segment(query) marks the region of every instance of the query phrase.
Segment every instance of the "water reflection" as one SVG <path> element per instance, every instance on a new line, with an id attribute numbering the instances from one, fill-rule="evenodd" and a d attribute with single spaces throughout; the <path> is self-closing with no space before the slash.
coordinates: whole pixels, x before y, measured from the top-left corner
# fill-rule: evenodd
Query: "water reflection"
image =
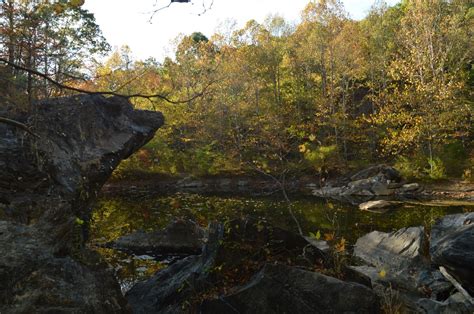
<path id="1" fill-rule="evenodd" d="M 274 198 L 231 196 L 205 196 L 194 194 L 177 193 L 172 195 L 105 196 L 100 199 L 94 212 L 91 227 L 91 243 L 117 271 L 117 276 L 125 292 L 137 281 L 150 276 L 170 263 L 175 258 L 130 255 L 110 249 L 101 248 L 100 246 L 121 236 L 137 230 L 152 231 L 164 228 L 172 219 L 192 219 L 205 228 L 210 221 L 223 221 L 240 217 L 252 216 L 258 219 L 265 219 L 275 225 L 297 232 L 297 228 L 288 210 L 288 204 L 282 199 Z M 473 211 L 474 206 L 430 206 L 408 205 L 383 214 L 361 211 L 354 206 L 308 197 L 293 197 L 291 206 L 305 234 L 314 233 L 333 233 L 338 237 L 345 237 L 349 246 L 355 242 L 357 238 L 373 230 L 389 232 L 405 227 L 422 225 L 428 227 L 438 218 L 448 214 Z"/>

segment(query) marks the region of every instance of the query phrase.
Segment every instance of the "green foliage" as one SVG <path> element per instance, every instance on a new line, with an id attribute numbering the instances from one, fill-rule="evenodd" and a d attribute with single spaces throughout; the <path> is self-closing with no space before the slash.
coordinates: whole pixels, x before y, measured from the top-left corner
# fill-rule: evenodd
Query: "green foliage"
<path id="1" fill-rule="evenodd" d="M 303 153 L 305 158 L 310 164 L 313 167 L 319 172 L 325 171 L 332 166 L 333 167 L 338 164 L 336 163 L 337 156 L 337 145 L 323 146 L 313 146 L 309 144 L 304 144 L 304 148 L 300 146 L 300 150 L 304 149 Z"/>
<path id="2" fill-rule="evenodd" d="M 309 235 L 312 239 L 313 238 L 317 240 L 320 240 L 321 238 L 321 233 L 319 229 L 316 233 L 310 232 L 309 231 Z"/>
<path id="3" fill-rule="evenodd" d="M 410 157 L 401 156 L 397 157 L 394 167 L 398 170 L 403 177 L 408 179 L 429 180 L 439 180 L 447 178 L 446 169 L 444 163 L 441 158 L 437 157 L 430 159 L 431 158 L 426 159 L 423 155 L 415 155 Z"/>
<path id="4" fill-rule="evenodd" d="M 446 179 L 446 170 L 443 162 L 440 158 L 436 157 L 437 158 L 429 158 L 428 161 L 429 167 L 425 169 L 426 174 L 427 174 L 429 179 L 436 180 Z"/>
<path id="5" fill-rule="evenodd" d="M 1 57 L 21 67 L 42 73 L 62 84 L 82 84 L 90 73 L 90 64 L 110 48 L 95 21 L 94 15 L 82 8 L 85 0 L 55 1 L 23 1 L 9 0 L 0 2 L 0 49 Z M 61 90 L 55 85 L 27 71 L 21 71 L 8 65 L 6 74 L 0 71 L 0 79 L 6 89 L 5 98 L 12 103 L 17 103 L 18 95 L 27 94 L 26 102 L 30 105 L 35 100 L 41 98 L 61 95 L 66 92 Z"/>
<path id="6" fill-rule="evenodd" d="M 110 59 L 96 69 L 97 79 L 90 85 L 96 88 L 130 94 L 162 94 L 174 100 L 187 100 L 171 107 L 160 99 L 142 99 L 133 101 L 137 108 L 159 110 L 164 113 L 167 123 L 144 150 L 120 166 L 121 170 L 203 175 L 225 172 L 251 172 L 257 170 L 272 174 L 329 172 L 343 167 L 358 168 L 381 161 L 394 162 L 405 178 L 428 179 L 467 175 L 469 171 L 468 157 L 472 149 L 468 144 L 472 136 L 472 56 L 472 9 L 466 2 L 430 1 L 405 1 L 392 7 L 378 3 L 363 21 L 354 21 L 349 18 L 340 1 L 310 2 L 302 13 L 301 23 L 292 27 L 280 16 L 270 16 L 262 25 L 252 19 L 241 29 L 229 28 L 208 38 L 198 32 L 177 38 L 174 59 L 167 58 L 161 65 L 152 60 L 132 61 L 130 50 L 125 47 L 114 52 Z"/>
<path id="7" fill-rule="evenodd" d="M 396 160 L 394 165 L 395 169 L 397 169 L 404 178 L 409 179 L 419 179 L 423 177 L 423 173 L 422 171 L 423 167 L 420 163 L 420 160 L 416 158 L 410 158 L 403 156 L 399 156 Z"/>
<path id="8" fill-rule="evenodd" d="M 438 155 L 442 161 L 445 168 L 447 174 L 451 176 L 459 177 L 463 175 L 464 170 L 469 167 L 469 155 L 467 150 L 461 141 L 454 141 L 443 146 L 440 151 Z"/>

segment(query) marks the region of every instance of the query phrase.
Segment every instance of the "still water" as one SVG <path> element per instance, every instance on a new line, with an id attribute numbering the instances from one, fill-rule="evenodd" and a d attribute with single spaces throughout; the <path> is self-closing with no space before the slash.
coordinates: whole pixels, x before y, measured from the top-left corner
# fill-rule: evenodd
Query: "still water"
<path id="1" fill-rule="evenodd" d="M 204 227 L 211 221 L 223 221 L 234 218 L 251 216 L 260 219 L 264 219 L 275 225 L 297 232 L 297 227 L 289 211 L 290 206 L 302 228 L 304 235 L 334 233 L 336 237 L 346 239 L 349 249 L 359 237 L 373 230 L 389 232 L 405 227 L 422 225 L 428 227 L 438 218 L 449 214 L 474 211 L 474 203 L 454 206 L 406 205 L 382 214 L 358 210 L 356 206 L 305 196 L 292 196 L 290 205 L 280 197 L 208 196 L 194 194 L 178 193 L 171 195 L 150 195 L 104 196 L 100 198 L 94 212 L 91 227 L 91 245 L 96 248 L 115 269 L 123 291 L 127 291 L 135 282 L 150 276 L 167 265 L 173 259 L 156 257 L 146 255 L 136 256 L 101 247 L 101 245 L 137 230 L 152 231 L 161 229 L 174 219 L 191 219 Z"/>

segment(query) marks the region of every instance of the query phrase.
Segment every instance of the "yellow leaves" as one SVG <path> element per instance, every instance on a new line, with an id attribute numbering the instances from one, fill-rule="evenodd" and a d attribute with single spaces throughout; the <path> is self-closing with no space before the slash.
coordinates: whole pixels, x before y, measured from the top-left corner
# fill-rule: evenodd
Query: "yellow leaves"
<path id="1" fill-rule="evenodd" d="M 345 251 L 346 245 L 346 241 L 344 237 L 343 237 L 339 240 L 338 244 L 337 242 L 334 248 L 337 253 L 341 253 Z"/>
<path id="2" fill-rule="evenodd" d="M 53 9 L 55 12 L 55 13 L 59 15 L 60 14 L 64 12 L 65 8 L 63 4 L 59 3 L 55 3 L 53 7 Z"/>
<path id="3" fill-rule="evenodd" d="M 85 2 L 85 0 L 70 0 L 69 3 L 71 7 L 77 8 L 82 6 Z"/>
<path id="4" fill-rule="evenodd" d="M 181 202 L 177 199 L 172 199 L 170 202 L 171 207 L 175 209 L 177 209 L 181 207 Z"/>
<path id="5" fill-rule="evenodd" d="M 82 226 L 85 222 L 85 221 L 77 217 L 76 216 L 75 222 L 76 224 Z"/>
<path id="6" fill-rule="evenodd" d="M 325 233 L 324 236 L 324 240 L 330 242 L 328 241 L 333 241 L 335 237 L 335 233 L 333 232 L 331 233 Z"/>
<path id="7" fill-rule="evenodd" d="M 321 233 L 319 229 L 316 233 L 312 233 L 312 232 L 309 233 L 310 237 L 315 238 L 313 239 L 320 240 L 321 238 Z"/>

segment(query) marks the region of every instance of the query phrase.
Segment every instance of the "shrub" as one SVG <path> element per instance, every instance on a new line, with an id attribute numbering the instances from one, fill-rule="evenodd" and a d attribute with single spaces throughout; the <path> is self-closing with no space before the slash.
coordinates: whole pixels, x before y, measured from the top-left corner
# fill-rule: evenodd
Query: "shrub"
<path id="1" fill-rule="evenodd" d="M 421 167 L 418 159 L 416 158 L 408 158 L 404 156 L 399 156 L 396 160 L 394 167 L 399 171 L 402 176 L 403 177 L 407 179 L 419 179 L 423 177 L 422 170 L 421 172 L 422 167 Z"/>
<path id="2" fill-rule="evenodd" d="M 429 158 L 428 161 L 429 167 L 425 169 L 426 174 L 427 174 L 429 179 L 436 180 L 445 179 L 446 177 L 446 169 L 443 162 L 440 158 L 436 157 L 437 158 Z"/>

